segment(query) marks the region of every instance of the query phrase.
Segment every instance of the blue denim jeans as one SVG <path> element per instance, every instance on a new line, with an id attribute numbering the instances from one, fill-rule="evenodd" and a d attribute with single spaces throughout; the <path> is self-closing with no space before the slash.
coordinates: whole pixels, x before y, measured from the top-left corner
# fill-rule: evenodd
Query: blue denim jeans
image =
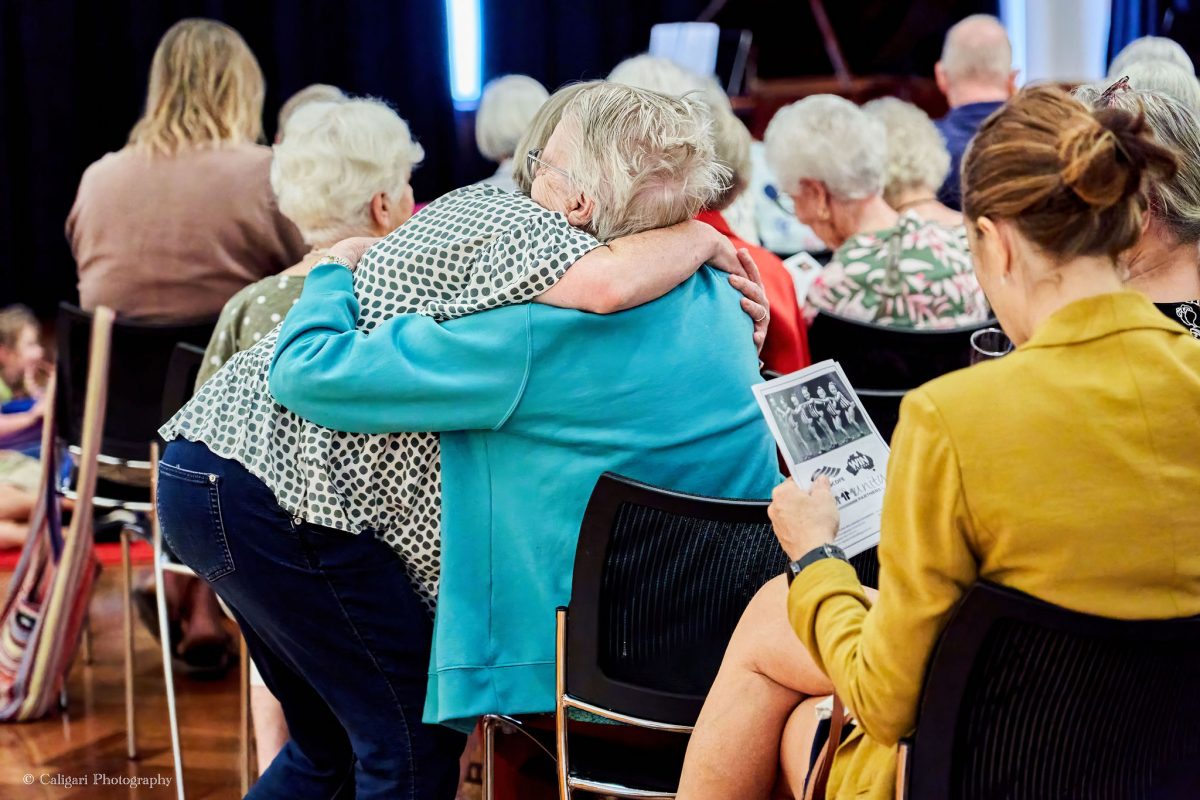
<path id="1" fill-rule="evenodd" d="M 421 723 L 433 626 L 394 551 L 369 533 L 354 535 L 294 520 L 276 501 L 272 492 L 236 462 L 217 457 L 205 445 L 177 439 L 166 447 L 159 469 L 158 511 L 164 539 L 177 556 L 207 582 L 235 614 L 250 653 L 271 692 L 281 701 L 291 738 L 249 794 L 248 798 L 451 800 L 455 795 L 464 737 L 448 729 Z"/>

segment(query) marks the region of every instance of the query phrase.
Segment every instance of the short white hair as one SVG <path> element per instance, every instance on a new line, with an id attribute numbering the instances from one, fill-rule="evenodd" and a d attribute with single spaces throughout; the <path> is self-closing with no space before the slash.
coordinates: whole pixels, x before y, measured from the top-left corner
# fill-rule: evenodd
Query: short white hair
<path id="1" fill-rule="evenodd" d="M 1195 75 L 1173 63 L 1164 61 L 1141 60 L 1128 64 L 1124 69 L 1121 75 L 1128 77 L 1130 87 L 1136 90 L 1157 92 L 1174 99 L 1193 112 L 1200 111 L 1200 84 Z"/>
<path id="2" fill-rule="evenodd" d="M 863 110 L 882 121 L 886 129 L 887 141 L 887 161 L 885 177 L 884 198 L 894 204 L 894 198 L 904 192 L 914 189 L 927 189 L 935 191 L 941 186 L 950 170 L 951 158 L 941 134 L 926 113 L 917 106 L 894 97 L 884 97 L 869 102 L 863 106 Z"/>
<path id="3" fill-rule="evenodd" d="M 752 138 L 745 126 L 733 111 L 728 97 L 714 76 L 703 76 L 692 72 L 663 57 L 642 54 L 624 60 L 613 69 L 608 79 L 613 82 L 657 92 L 675 97 L 691 96 L 702 101 L 710 108 L 714 123 L 714 142 L 718 161 L 730 170 L 732 174 L 727 190 L 712 201 L 711 207 L 717 210 L 727 207 L 750 182 L 752 167 L 750 155 Z"/>
<path id="4" fill-rule="evenodd" d="M 501 162 L 514 156 L 516 147 L 535 115 L 549 97 L 547 90 L 536 80 L 528 76 L 513 74 L 493 79 L 484 87 L 476 116 L 475 129 L 476 141 L 479 151 L 490 161 Z"/>
<path id="5" fill-rule="evenodd" d="M 608 77 L 609 81 L 678 97 L 694 92 L 707 93 L 710 89 L 710 80 L 715 85 L 715 79 L 707 79 L 680 66 L 669 59 L 648 54 L 641 54 L 624 60 L 611 71 Z M 706 102 L 714 98 L 705 97 Z M 727 97 L 724 102 L 728 105 Z"/>
<path id="6" fill-rule="evenodd" d="M 941 67 L 947 81 L 1006 85 L 1012 72 L 1012 48 L 1005 29 L 999 19 L 989 14 L 976 14 L 964 18 L 949 29 L 946 35 L 940 60 Z"/>
<path id="7" fill-rule="evenodd" d="M 290 96 L 280 108 L 277 119 L 276 140 L 281 142 L 284 137 L 287 123 L 293 114 L 306 104 L 319 102 L 334 103 L 344 102 L 349 99 L 341 89 L 333 85 L 317 83 L 309 85 Z"/>
<path id="8" fill-rule="evenodd" d="M 1133 40 L 1118 53 L 1109 67 L 1108 76 L 1114 80 L 1124 76 L 1130 65 L 1140 61 L 1165 61 L 1176 65 L 1195 75 L 1194 64 L 1184 48 L 1176 42 L 1166 37 L 1145 36 Z"/>
<path id="9" fill-rule="evenodd" d="M 764 137 L 767 159 L 783 190 L 791 195 L 797 192 L 801 179 L 810 179 L 822 182 L 834 196 L 843 200 L 865 199 L 880 194 L 883 188 L 887 159 L 887 133 L 883 123 L 846 99 L 832 95 L 812 95 L 780 109 L 769 123 Z"/>
<path id="10" fill-rule="evenodd" d="M 382 100 L 356 99 L 340 103 L 310 103 L 299 108 L 287 123 L 287 137 L 274 147 L 270 178 L 280 211 L 293 222 L 310 245 L 361 233 L 371 227 L 370 202 L 380 191 L 397 200 L 407 191 L 412 170 L 424 156 L 423 149 L 413 140 L 407 123 Z"/>
<path id="11" fill-rule="evenodd" d="M 712 118 L 707 105 L 687 96 L 680 98 L 606 81 L 579 91 L 569 102 L 559 123 L 568 138 L 566 170 L 581 190 L 595 202 L 595 208 L 589 229 L 601 242 L 690 219 L 727 187 L 729 171 L 716 161 L 712 132 Z"/>

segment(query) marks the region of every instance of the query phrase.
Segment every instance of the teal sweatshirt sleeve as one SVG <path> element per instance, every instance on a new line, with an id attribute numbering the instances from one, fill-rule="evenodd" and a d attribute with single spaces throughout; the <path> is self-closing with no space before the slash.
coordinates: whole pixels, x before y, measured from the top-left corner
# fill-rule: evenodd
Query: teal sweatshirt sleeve
<path id="1" fill-rule="evenodd" d="M 529 305 L 518 305 L 484 312 L 441 324 L 421 314 L 404 314 L 385 321 L 368 334 L 356 330 L 359 306 L 353 290 L 352 272 L 340 266 L 327 264 L 315 267 L 306 279 L 302 296 L 283 321 L 270 369 L 270 392 L 280 404 L 308 420 L 335 430 L 362 433 L 441 431 L 496 428 L 503 424 L 518 402 L 528 377 L 531 343 Z"/>

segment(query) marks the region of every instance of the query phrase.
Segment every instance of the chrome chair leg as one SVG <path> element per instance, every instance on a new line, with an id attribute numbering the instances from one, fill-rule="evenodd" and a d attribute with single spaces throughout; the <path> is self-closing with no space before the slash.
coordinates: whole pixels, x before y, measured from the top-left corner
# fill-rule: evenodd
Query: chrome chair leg
<path id="1" fill-rule="evenodd" d="M 482 720 L 483 746 L 482 785 L 483 800 L 494 800 L 495 730 L 497 722 L 493 717 L 485 715 Z"/>
<path id="2" fill-rule="evenodd" d="M 171 643 L 164 585 L 164 572 L 162 564 L 162 550 L 161 535 L 155 520 L 153 537 L 154 551 L 154 564 L 156 599 L 158 610 L 161 648 L 163 661 L 164 679 L 167 701 L 178 800 L 185 800 L 185 792 L 183 780 L 183 765 L 173 670 Z"/>
<path id="3" fill-rule="evenodd" d="M 131 760 L 138 759 L 138 754 L 135 705 L 135 660 L 132 597 L 133 586 L 131 556 L 131 540 L 132 532 L 127 528 L 122 528 L 120 535 L 122 562 L 124 669 L 125 693 L 125 705 L 127 740 L 127 757 Z"/>

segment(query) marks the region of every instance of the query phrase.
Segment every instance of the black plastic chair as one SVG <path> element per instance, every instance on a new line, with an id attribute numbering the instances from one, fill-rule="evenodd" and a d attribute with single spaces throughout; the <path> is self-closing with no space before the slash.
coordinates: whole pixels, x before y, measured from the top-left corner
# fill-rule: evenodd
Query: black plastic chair
<path id="1" fill-rule="evenodd" d="M 902 747 L 898 782 L 906 797 L 952 800 L 1157 800 L 1200 797 L 1200 617 L 1170 620 L 1113 620 L 1070 611 L 1007 588 L 981 582 L 970 589 L 949 622 L 932 657 L 920 703 L 915 735 Z"/>
<path id="2" fill-rule="evenodd" d="M 215 324 L 215 318 L 178 325 L 165 325 L 118 320 L 113 329 L 108 404 L 99 460 L 103 467 L 124 469 L 134 479 L 127 483 L 120 480 L 101 478 L 98 482 L 94 504 L 97 508 L 126 510 L 145 513 L 150 511 L 148 482 L 150 444 L 157 440 L 157 429 L 162 423 L 164 381 L 177 343 L 184 342 L 204 348 L 207 344 Z M 92 314 L 64 302 L 59 308 L 57 323 L 57 375 L 60 436 L 74 454 L 80 442 L 88 347 Z M 73 477 L 64 488 L 64 496 L 72 497 Z"/>
<path id="3" fill-rule="evenodd" d="M 162 389 L 161 404 L 161 417 L 163 422 L 169 419 L 186 403 L 190 400 L 194 393 L 196 379 L 203 364 L 204 348 L 180 340 L 175 346 L 168 362 Z"/>
<path id="4" fill-rule="evenodd" d="M 937 330 L 908 330 L 848 319 L 825 312 L 819 312 L 811 324 L 808 333 L 809 348 L 814 362 L 829 359 L 837 360 L 881 434 L 889 441 L 898 420 L 900 401 L 908 391 L 944 374 L 970 365 L 972 361 L 971 335 L 977 330 L 997 326 L 994 320 L 967 327 Z"/>
<path id="5" fill-rule="evenodd" d="M 689 735 L 715 678 L 729 640 L 748 602 L 765 582 L 783 572 L 787 560 L 772 531 L 765 502 L 701 497 L 661 489 L 607 472 L 599 478 L 585 512 L 576 553 L 570 607 L 558 609 L 558 701 L 555 744 L 542 746 L 557 751 L 560 796 L 566 800 L 575 789 L 618 797 L 674 798 Z M 659 745 L 632 747 L 591 738 L 568 740 L 569 717 L 576 712 L 595 715 L 608 721 L 664 734 Z M 507 724 L 537 738 L 520 719 L 495 716 L 485 717 L 485 798 L 491 798 L 493 737 L 496 728 Z"/>

